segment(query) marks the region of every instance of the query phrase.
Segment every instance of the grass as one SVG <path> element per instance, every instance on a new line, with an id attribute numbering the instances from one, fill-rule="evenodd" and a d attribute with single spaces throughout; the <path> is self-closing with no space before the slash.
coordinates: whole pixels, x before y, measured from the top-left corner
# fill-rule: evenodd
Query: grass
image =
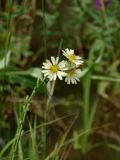
<path id="1" fill-rule="evenodd" d="M 114 159 L 119 160 L 120 145 L 119 143 L 120 139 L 119 116 L 120 80 L 120 50 L 119 45 L 120 39 L 119 9 L 120 5 L 118 0 L 110 5 L 101 0 L 102 4 L 101 9 L 97 10 L 93 1 L 84 1 L 74 0 L 71 2 L 61 0 L 52 2 L 43 0 L 39 3 L 34 0 L 28 1 L 23 0 L 20 2 L 9 0 L 5 2 L 0 1 L 0 5 L 1 9 L 0 14 L 0 58 L 0 90 L 1 94 L 0 113 L 0 137 L 6 144 L 0 148 L 0 159 L 21 160 L 69 160 L 91 159 L 91 154 L 98 159 Z M 66 48 L 75 49 L 75 53 L 79 54 L 83 57 L 84 61 L 80 78 L 82 80 L 76 85 L 68 85 L 59 80 L 51 82 L 43 77 L 41 66 L 44 61 L 51 56 L 58 56 L 60 60 L 64 58 L 61 51 Z M 32 11 L 31 4 L 36 4 Z M 64 103 L 60 103 L 60 97 Z M 18 102 L 13 100 L 18 98 Z"/>

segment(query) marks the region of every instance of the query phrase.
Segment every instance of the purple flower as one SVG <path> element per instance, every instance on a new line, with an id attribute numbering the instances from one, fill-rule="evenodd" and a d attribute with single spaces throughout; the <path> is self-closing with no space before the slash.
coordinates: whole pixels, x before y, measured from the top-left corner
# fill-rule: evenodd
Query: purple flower
<path id="1" fill-rule="evenodd" d="M 102 5 L 102 4 L 101 0 L 95 0 L 96 9 L 101 9 Z M 108 5 L 112 4 L 112 0 L 106 0 L 106 4 Z"/>
<path id="2" fill-rule="evenodd" d="M 107 4 L 110 4 L 108 5 L 112 4 L 112 0 L 107 0 Z"/>
<path id="3" fill-rule="evenodd" d="M 102 5 L 101 2 L 101 0 L 96 0 L 96 9 L 100 9 Z"/>

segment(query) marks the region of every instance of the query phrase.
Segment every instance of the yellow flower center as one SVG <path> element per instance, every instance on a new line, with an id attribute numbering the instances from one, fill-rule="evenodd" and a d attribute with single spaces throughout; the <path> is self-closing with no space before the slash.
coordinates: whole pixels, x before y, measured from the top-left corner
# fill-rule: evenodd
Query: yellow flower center
<path id="1" fill-rule="evenodd" d="M 74 62 L 76 57 L 76 55 L 75 54 L 71 54 L 72 55 L 69 55 L 68 59 L 70 60 L 68 61 Z"/>
<path id="2" fill-rule="evenodd" d="M 50 69 L 53 73 L 57 73 L 59 69 L 60 68 L 56 65 L 52 65 Z"/>
<path id="3" fill-rule="evenodd" d="M 69 71 L 69 76 L 73 76 L 75 74 L 75 70 L 74 69 Z"/>

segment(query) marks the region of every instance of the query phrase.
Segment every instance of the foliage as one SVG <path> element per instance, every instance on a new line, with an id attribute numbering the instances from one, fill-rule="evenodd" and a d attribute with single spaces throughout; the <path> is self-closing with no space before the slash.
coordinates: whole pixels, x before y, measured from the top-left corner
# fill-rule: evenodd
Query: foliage
<path id="1" fill-rule="evenodd" d="M 25 159 L 36 160 L 40 159 L 47 160 L 60 160 L 94 159 L 114 159 L 118 160 L 120 155 L 120 138 L 119 115 L 120 87 L 120 32 L 119 11 L 120 5 L 119 0 L 111 1 L 109 5 L 107 1 L 100 0 L 102 6 L 96 7 L 95 1 L 89 0 L 74 0 L 70 1 L 56 0 L 52 1 L 26 0 L 17 1 L 9 0 L 4 1 L 0 0 L 0 5 L 0 91 L 1 95 L 0 108 L 0 158 L 13 160 L 17 159 L 21 160 Z M 61 51 L 67 48 L 75 50 L 75 54 L 81 56 L 84 60 L 84 64 L 81 68 L 80 82 L 76 85 L 68 85 L 59 80 L 51 82 L 42 75 L 42 63 L 47 59 L 54 56 L 64 59 Z"/>

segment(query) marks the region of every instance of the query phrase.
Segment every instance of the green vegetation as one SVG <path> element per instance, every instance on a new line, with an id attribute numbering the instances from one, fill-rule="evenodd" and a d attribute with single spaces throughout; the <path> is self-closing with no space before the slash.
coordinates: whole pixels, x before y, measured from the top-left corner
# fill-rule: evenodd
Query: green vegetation
<path id="1" fill-rule="evenodd" d="M 102 6 L 96 6 L 96 0 L 73 0 L 69 1 L 65 0 L 0 0 L 0 90 L 0 160 L 90 160 L 119 160 L 120 154 L 120 128 L 119 124 L 120 118 L 120 32 L 120 4 L 119 0 L 109 2 L 106 0 L 99 0 Z M 59 57 L 59 61 L 65 60 L 61 65 L 57 63 L 50 66 L 49 62 L 52 61 L 51 57 Z M 59 70 L 63 72 L 56 75 L 59 77 L 49 76 L 52 71 L 55 75 Z M 75 53 L 70 58 L 67 50 Z M 50 68 L 51 71 L 48 71 L 42 66 Z M 63 78 L 65 75 L 68 78 L 64 80 L 58 80 Z M 74 74 L 75 81 L 69 77 L 73 75 Z M 42 70 L 45 70 L 44 75 Z M 48 75 L 45 77 L 45 72 Z"/>

